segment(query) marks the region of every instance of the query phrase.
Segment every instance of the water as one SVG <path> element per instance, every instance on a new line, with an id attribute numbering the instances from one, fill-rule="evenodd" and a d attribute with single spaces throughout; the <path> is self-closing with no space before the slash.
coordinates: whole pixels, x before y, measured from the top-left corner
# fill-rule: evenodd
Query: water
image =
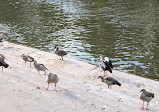
<path id="1" fill-rule="evenodd" d="M 0 32 L 7 32 L 9 37 L 7 40 L 11 42 L 18 43 L 36 48 L 53 53 L 54 47 L 56 45 L 69 52 L 69 56 L 78 60 L 84 61 L 89 63 L 98 65 L 99 57 L 101 54 L 110 57 L 116 70 L 118 70 L 135 74 L 145 77 L 154 79 L 159 80 L 159 35 L 159 21 L 158 17 L 159 13 L 159 2 L 156 0 L 99 0 L 1 0 L 0 5 Z"/>

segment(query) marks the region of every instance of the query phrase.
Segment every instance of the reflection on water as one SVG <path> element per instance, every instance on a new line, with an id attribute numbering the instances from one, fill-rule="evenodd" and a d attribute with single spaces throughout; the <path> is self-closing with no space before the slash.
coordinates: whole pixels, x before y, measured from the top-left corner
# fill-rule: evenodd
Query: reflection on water
<path id="1" fill-rule="evenodd" d="M 159 38 L 157 38 L 159 35 L 159 21 L 158 17 L 159 9 L 158 7 L 159 3 L 158 1 L 145 0 L 133 0 L 135 1 L 127 0 L 128 1 L 120 0 L 99 0 L 101 1 L 93 0 L 34 0 L 30 1 L 22 0 L 8 0 L 0 2 L 0 32 L 7 32 L 9 36 L 8 41 L 23 44 L 53 53 L 54 45 L 57 45 L 69 52 L 69 56 L 84 61 L 88 62 L 92 64 L 98 64 L 100 54 L 111 57 L 116 70 L 133 73 L 138 75 L 155 79 L 159 79 L 159 55 L 158 50 L 159 42 Z"/>

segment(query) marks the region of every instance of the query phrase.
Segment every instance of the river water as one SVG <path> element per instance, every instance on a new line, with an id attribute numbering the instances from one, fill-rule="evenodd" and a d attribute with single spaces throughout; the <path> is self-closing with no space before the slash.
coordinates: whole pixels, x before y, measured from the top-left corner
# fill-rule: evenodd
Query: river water
<path id="1" fill-rule="evenodd" d="M 0 0 L 0 32 L 5 32 L 9 35 L 7 41 L 22 44 L 28 46 L 33 47 L 49 52 L 54 53 L 54 46 L 57 45 L 64 50 L 68 52 L 70 57 L 87 62 L 93 64 L 98 65 L 99 57 L 101 54 L 110 57 L 116 70 L 132 73 L 140 76 L 149 78 L 159 80 L 159 21 L 158 17 L 159 13 L 159 0 Z"/>

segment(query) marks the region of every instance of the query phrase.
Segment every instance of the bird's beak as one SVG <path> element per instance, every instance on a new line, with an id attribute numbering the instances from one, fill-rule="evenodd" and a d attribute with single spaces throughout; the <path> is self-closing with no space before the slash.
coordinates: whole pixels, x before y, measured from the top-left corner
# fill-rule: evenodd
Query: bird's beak
<path id="1" fill-rule="evenodd" d="M 100 78 L 98 75 L 97 79 L 101 79 Z"/>

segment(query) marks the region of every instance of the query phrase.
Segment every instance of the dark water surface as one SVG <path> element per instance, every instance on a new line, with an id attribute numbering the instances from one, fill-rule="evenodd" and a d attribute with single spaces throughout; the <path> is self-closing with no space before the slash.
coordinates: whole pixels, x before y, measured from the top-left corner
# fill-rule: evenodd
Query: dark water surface
<path id="1" fill-rule="evenodd" d="M 159 0 L 0 0 L 0 32 L 7 32 L 9 37 L 8 41 L 25 45 L 33 47 L 53 53 L 54 45 L 58 45 L 63 49 L 69 52 L 69 56 L 79 60 L 85 61 L 94 64 L 98 65 L 99 57 L 102 54 L 111 58 L 116 69 L 122 71 L 136 74 L 141 76 L 159 80 L 159 12 Z"/>

